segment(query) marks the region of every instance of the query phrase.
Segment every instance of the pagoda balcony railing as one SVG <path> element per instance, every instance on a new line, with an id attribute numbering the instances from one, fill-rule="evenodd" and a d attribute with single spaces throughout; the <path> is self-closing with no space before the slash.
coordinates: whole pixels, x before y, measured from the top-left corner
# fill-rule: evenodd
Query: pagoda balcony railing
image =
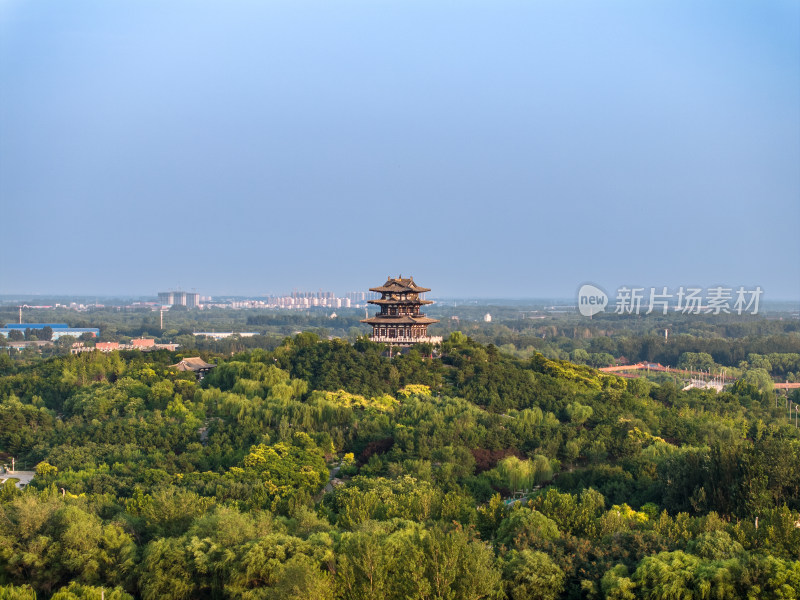
<path id="1" fill-rule="evenodd" d="M 442 343 L 443 338 L 439 336 L 410 337 L 406 336 L 398 337 L 381 336 L 371 335 L 370 340 L 377 343 L 383 343 L 400 345 L 401 344 L 409 344 L 424 343 L 437 344 Z"/>

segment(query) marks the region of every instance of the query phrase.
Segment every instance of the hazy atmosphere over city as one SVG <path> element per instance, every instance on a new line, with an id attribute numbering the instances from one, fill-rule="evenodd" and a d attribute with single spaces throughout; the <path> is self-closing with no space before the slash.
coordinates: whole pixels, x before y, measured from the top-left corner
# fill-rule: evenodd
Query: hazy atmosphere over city
<path id="1" fill-rule="evenodd" d="M 699 2 L 695 1 L 405 2 L 7 2 L 0 4 L 0 200 L 4 226 L 0 275 L 3 293 L 144 294 L 178 286 L 214 294 L 265 294 L 300 289 L 362 290 L 387 275 L 410 274 L 436 288 L 436 295 L 500 297 L 569 297 L 586 280 L 605 286 L 760 285 L 769 299 L 800 298 L 800 5 L 795 2 Z"/>

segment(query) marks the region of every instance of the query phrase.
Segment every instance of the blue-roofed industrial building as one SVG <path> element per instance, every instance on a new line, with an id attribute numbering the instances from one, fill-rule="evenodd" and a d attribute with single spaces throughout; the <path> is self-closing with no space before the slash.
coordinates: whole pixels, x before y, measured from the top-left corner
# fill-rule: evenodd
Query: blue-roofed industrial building
<path id="1" fill-rule="evenodd" d="M 95 337 L 99 337 L 99 328 L 73 328 L 63 323 L 6 323 L 3 328 L 0 328 L 0 332 L 4 337 L 8 337 L 10 331 L 15 330 L 19 330 L 23 332 L 27 329 L 35 332 L 49 326 L 53 330 L 52 339 L 54 341 L 63 336 L 72 336 L 76 338 L 80 337 L 84 333 L 90 333 Z"/>
<path id="2" fill-rule="evenodd" d="M 19 329 L 23 330 L 28 329 L 42 329 L 45 327 L 49 327 L 53 329 L 58 329 L 69 328 L 69 325 L 64 323 L 8 323 L 4 325 L 4 329 Z"/>

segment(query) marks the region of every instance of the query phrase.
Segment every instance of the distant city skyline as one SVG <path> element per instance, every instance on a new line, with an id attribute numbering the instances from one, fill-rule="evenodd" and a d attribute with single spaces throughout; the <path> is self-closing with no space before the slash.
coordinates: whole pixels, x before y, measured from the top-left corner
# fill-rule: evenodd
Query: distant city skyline
<path id="1" fill-rule="evenodd" d="M 615 0 L 460 2 L 396 1 L 224 3 L 206 1 L 37 3 L 9 0 L 0 4 L 0 209 L 4 226 L 0 256 L 0 294 L 143 295 L 180 287 L 206 295 L 261 295 L 298 289 L 365 290 L 386 275 L 412 275 L 440 297 L 572 298 L 584 282 L 611 289 L 627 286 L 761 286 L 765 300 L 800 300 L 800 4 L 783 0 L 634 2 Z"/>

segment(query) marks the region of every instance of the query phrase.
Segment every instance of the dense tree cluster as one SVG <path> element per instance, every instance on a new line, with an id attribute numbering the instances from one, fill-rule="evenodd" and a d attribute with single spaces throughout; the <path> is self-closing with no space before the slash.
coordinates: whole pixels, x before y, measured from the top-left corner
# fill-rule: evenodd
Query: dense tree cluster
<path id="1" fill-rule="evenodd" d="M 800 577 L 800 436 L 786 415 L 786 401 L 745 381 L 722 393 L 606 376 L 590 367 L 536 355 L 515 357 L 456 333 L 448 337 L 436 358 L 415 350 L 388 358 L 381 347 L 361 339 L 352 344 L 304 333 L 285 340 L 273 350 L 258 349 L 227 356 L 202 355 L 218 365 L 203 379 L 168 368 L 181 356 L 166 351 L 68 355 L 34 362 L 0 362 L 0 453 L 37 472 L 25 491 L 6 483 L 0 490 L 0 598 L 98 598 L 193 598 L 450 599 L 599 598 L 615 599 L 798 598 Z"/>
<path id="2" fill-rule="evenodd" d="M 773 378 L 783 381 L 800 381 L 800 324 L 794 319 L 781 319 L 706 317 L 694 315 L 662 317 L 650 316 L 646 319 L 606 315 L 593 319 L 591 323 L 570 317 L 551 318 L 538 321 L 505 321 L 489 324 L 471 324 L 469 335 L 480 342 L 495 344 L 504 352 L 526 359 L 539 352 L 548 357 L 596 367 L 608 366 L 620 360 L 630 363 L 645 361 L 695 370 L 722 372 L 723 367 L 730 376 L 739 377 L 751 369 L 763 369 Z M 669 330 L 668 340 L 664 331 Z"/>

